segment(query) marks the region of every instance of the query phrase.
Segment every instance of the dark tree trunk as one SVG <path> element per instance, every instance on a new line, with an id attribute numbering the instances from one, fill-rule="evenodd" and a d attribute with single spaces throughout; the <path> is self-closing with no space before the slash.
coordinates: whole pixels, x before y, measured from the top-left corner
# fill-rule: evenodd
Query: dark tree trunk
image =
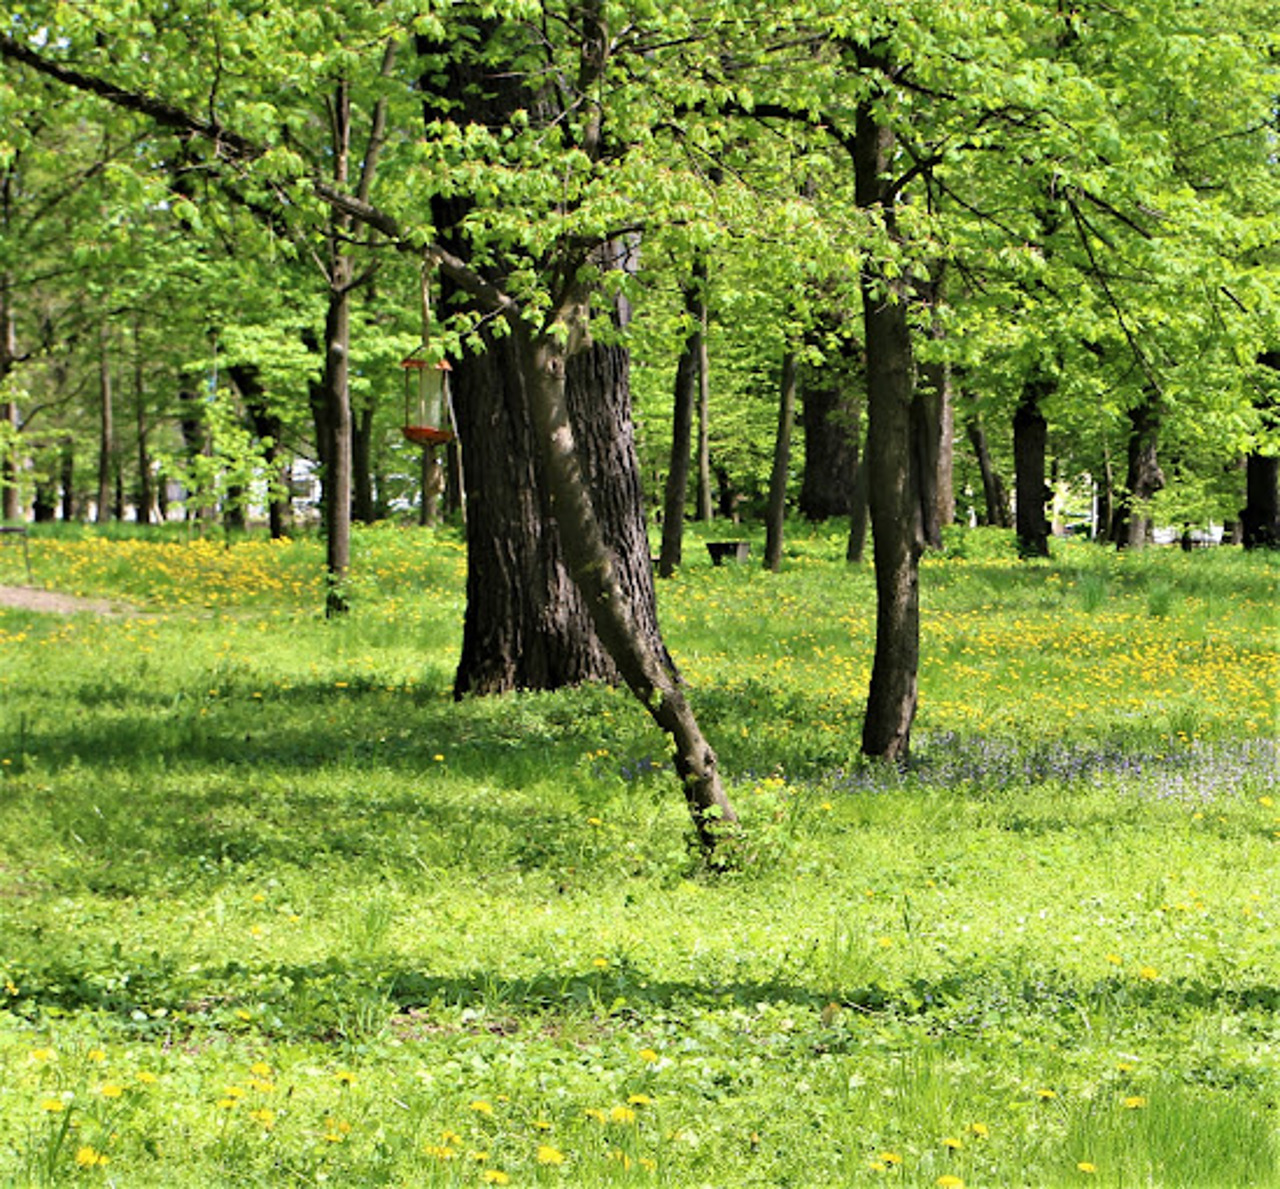
<path id="1" fill-rule="evenodd" d="M 920 519 L 919 476 L 913 464 L 914 365 L 908 317 L 908 292 L 904 281 L 868 264 L 861 279 L 867 360 L 868 434 L 866 460 L 877 594 L 876 644 L 862 737 L 863 753 L 904 765 L 909 758 L 910 736 L 917 703 L 919 651 L 919 558 L 923 548 Z M 863 209 L 880 208 L 889 234 L 896 234 L 892 192 L 886 179 L 896 142 L 892 130 L 878 122 L 869 102 L 858 110 L 854 159 L 856 200 Z M 866 64 L 887 72 L 887 62 L 868 52 Z"/>
<path id="2" fill-rule="evenodd" d="M 97 523 L 106 523 L 111 517 L 114 450 L 113 400 L 107 327 L 103 325 L 100 330 L 99 353 L 100 418 L 99 425 L 99 450 L 97 480 L 97 503 L 95 517 Z"/>
<path id="3" fill-rule="evenodd" d="M 984 427 L 978 413 L 974 412 L 966 418 L 966 431 L 979 467 L 984 493 L 984 523 L 992 527 L 1009 528 L 1012 524 L 1008 498 L 1003 482 L 992 461 Z"/>
<path id="4" fill-rule="evenodd" d="M 1151 523 L 1145 512 L 1146 503 L 1165 485 L 1164 476 L 1158 462 L 1157 452 L 1162 408 L 1157 393 L 1147 391 L 1140 402 L 1129 410 L 1128 464 L 1125 489 L 1121 494 L 1111 538 L 1118 548 L 1143 548 L 1150 540 Z"/>
<path id="5" fill-rule="evenodd" d="M 1246 549 L 1267 548 L 1280 548 L 1280 457 L 1262 455 L 1255 452 L 1246 457 L 1246 504 L 1240 513 L 1241 542 Z"/>
<path id="6" fill-rule="evenodd" d="M 1245 461 L 1246 504 L 1239 512 L 1238 532 L 1241 544 L 1247 549 L 1280 548 L 1280 458 L 1255 452 L 1250 452 Z M 1274 395 L 1261 402 L 1262 421 L 1266 429 L 1273 432 L 1279 422 Z M 1280 351 L 1263 352 L 1258 363 L 1274 372 L 1280 371 Z"/>
<path id="7" fill-rule="evenodd" d="M 922 532 L 926 547 L 937 549 L 942 548 L 942 528 L 954 521 L 955 507 L 953 487 L 953 440 L 954 424 L 952 375 L 949 363 L 931 361 L 921 365 L 915 400 L 917 408 L 915 442 L 915 462 L 919 475 Z M 930 311 L 929 338 L 937 342 L 945 338 L 945 329 L 940 310 L 942 300 L 943 270 L 940 264 L 931 269 L 930 279 L 919 287 Z"/>
<path id="8" fill-rule="evenodd" d="M 860 455 L 855 451 L 853 463 L 854 467 L 854 475 L 849 533 L 846 545 L 846 563 L 851 564 L 860 564 L 864 557 L 867 536 L 868 520 L 868 491 L 869 469 L 865 443 Z"/>
<path id="9" fill-rule="evenodd" d="M 374 410 L 370 405 L 361 410 L 358 417 L 353 417 L 352 428 L 352 460 L 353 520 L 363 524 L 372 524 L 376 519 L 372 467 L 371 463 Z"/>
<path id="10" fill-rule="evenodd" d="M 699 311 L 700 338 L 699 343 L 695 518 L 700 522 L 709 522 L 713 516 L 713 507 L 710 450 L 710 389 L 708 344 L 707 340 L 708 320 L 708 303 L 704 292 Z M 705 279 L 705 264 L 701 265 Z"/>
<path id="11" fill-rule="evenodd" d="M 262 446 L 264 461 L 267 467 L 269 480 L 267 507 L 269 530 L 272 539 L 281 539 L 289 529 L 291 514 L 287 469 L 283 461 L 282 437 L 283 425 L 281 417 L 272 408 L 256 367 L 234 365 L 228 369 L 233 382 L 240 394 L 254 436 Z"/>
<path id="12" fill-rule="evenodd" d="M 14 454 L 7 450 L 0 457 L 0 519 L 11 521 L 20 519 L 21 515 L 16 459 Z M 2 402 L 0 406 L 0 419 L 16 430 L 19 424 L 19 412 L 16 402 Z"/>
<path id="13" fill-rule="evenodd" d="M 1015 472 L 1015 527 L 1019 552 L 1022 557 L 1049 557 L 1049 527 L 1045 509 L 1049 493 L 1046 483 L 1047 422 L 1041 410 L 1041 402 L 1054 391 L 1055 381 L 1038 377 L 1025 380 L 1013 421 Z"/>
<path id="14" fill-rule="evenodd" d="M 60 480 L 62 499 L 61 515 L 64 522 L 69 523 L 75 519 L 76 512 L 75 491 L 75 465 L 74 444 L 69 436 L 62 446 L 60 462 Z"/>
<path id="15" fill-rule="evenodd" d="M 798 376 L 798 360 L 795 351 L 787 351 L 783 358 L 780 381 L 779 412 L 771 472 L 766 517 L 766 537 L 764 567 L 775 572 L 780 570 L 785 520 L 786 499 L 790 465 L 791 439 L 795 411 Z"/>
<path id="16" fill-rule="evenodd" d="M 485 354 L 458 360 L 453 375 L 467 497 L 468 578 L 462 650 L 454 681 L 454 695 L 502 693 L 515 689 L 553 689 L 590 680 L 616 681 L 618 673 L 598 637 L 565 565 L 549 496 L 536 465 L 538 450 L 513 342 L 509 336 L 491 341 Z M 570 408 L 583 423 L 576 426 L 582 451 L 604 450 L 586 464 L 588 472 L 602 477 L 618 460 L 609 438 L 631 440 L 628 358 L 624 348 L 595 346 L 568 361 Z M 608 523 L 612 500 L 600 508 L 607 540 L 632 542 L 631 552 L 618 553 L 632 587 L 651 569 L 639 505 L 621 512 L 632 525 Z M 633 468 L 603 481 L 636 492 L 639 474 Z"/>
<path id="17" fill-rule="evenodd" d="M 686 287 L 684 293 L 686 310 L 694 321 L 694 328 L 687 338 L 678 361 L 674 387 L 672 443 L 667 479 L 664 493 L 662 535 L 658 571 L 660 577 L 671 577 L 681 563 L 685 508 L 689 482 L 695 406 L 698 402 L 699 376 L 703 339 L 699 313 L 703 306 L 701 287 L 697 282 L 705 280 L 705 272 L 701 278 L 695 274 L 695 283 Z"/>
<path id="18" fill-rule="evenodd" d="M 36 482 L 34 491 L 33 510 L 33 518 L 36 523 L 50 523 L 56 521 L 58 492 L 56 483 L 48 479 L 43 479 Z"/>
<path id="19" fill-rule="evenodd" d="M 846 360 L 817 369 L 807 369 L 801 409 L 805 449 L 804 469 L 797 503 L 798 511 L 809 520 L 818 521 L 850 514 L 853 504 L 853 488 L 858 455 L 858 405 L 851 393 Z"/>
<path id="20" fill-rule="evenodd" d="M 152 466 L 148 443 L 149 429 L 145 400 L 145 375 L 139 323 L 135 320 L 133 330 L 135 419 L 139 471 L 137 493 L 136 519 L 138 523 L 148 524 L 152 523 L 155 500 L 152 482 Z"/>
<path id="21" fill-rule="evenodd" d="M 351 260 L 339 251 L 334 258 L 325 333 L 326 359 L 322 383 L 328 439 L 325 450 L 326 464 L 323 474 L 323 497 L 326 544 L 326 588 L 325 614 L 330 617 L 343 614 L 350 608 L 345 588 L 350 566 L 351 489 L 351 410 L 349 398 L 349 288 Z"/>

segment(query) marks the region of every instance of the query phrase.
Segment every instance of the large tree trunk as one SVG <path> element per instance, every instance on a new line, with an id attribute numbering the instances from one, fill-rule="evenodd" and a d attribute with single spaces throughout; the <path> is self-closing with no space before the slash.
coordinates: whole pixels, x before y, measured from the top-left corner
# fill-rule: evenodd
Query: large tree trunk
<path id="1" fill-rule="evenodd" d="M 1055 382 L 1039 376 L 1025 380 L 1013 421 L 1015 472 L 1015 527 L 1019 552 L 1022 557 L 1049 557 L 1049 528 L 1046 512 L 1046 502 L 1050 493 L 1046 485 L 1047 422 L 1041 410 L 1041 402 L 1054 391 Z"/>
<path id="2" fill-rule="evenodd" d="M 790 466 L 791 438 L 794 419 L 798 378 L 798 360 L 795 351 L 789 350 L 784 355 L 781 371 L 778 421 L 770 480 L 766 520 L 766 537 L 764 567 L 775 572 L 780 570 L 784 530 L 787 490 Z"/>
<path id="3" fill-rule="evenodd" d="M 891 277 L 869 264 L 862 277 L 868 393 L 868 439 L 866 460 L 877 594 L 876 644 L 862 738 L 863 753 L 901 764 L 909 759 L 910 735 L 917 703 L 919 651 L 919 558 L 923 547 L 920 518 L 919 477 L 912 462 L 914 384 L 912 347 L 908 319 L 908 291 L 901 277 Z M 859 108 L 854 158 L 857 203 L 865 209 L 880 208 L 889 233 L 896 232 L 887 174 L 896 142 L 891 129 L 878 123 L 869 102 Z M 870 63 L 883 71 L 887 66 L 882 60 L 872 58 Z"/>
<path id="4" fill-rule="evenodd" d="M 537 334 L 520 325 L 514 331 L 544 473 L 568 565 L 589 610 L 595 628 L 626 683 L 659 726 L 673 738 L 675 763 L 702 847 L 713 853 L 730 833 L 737 818 L 720 781 L 717 757 L 703 736 L 685 697 L 675 668 L 648 619 L 648 608 L 639 604 L 629 584 L 631 576 L 617 565 L 619 555 L 611 548 L 595 511 L 601 494 L 619 497 L 634 509 L 636 492 L 602 492 L 578 451 L 568 392 L 564 349 L 551 335 Z M 651 604 L 652 574 L 646 566 L 642 601 Z M 612 448 L 633 455 L 629 440 L 624 444 L 614 440 Z"/>
<path id="5" fill-rule="evenodd" d="M 326 587 L 325 614 L 330 617 L 345 613 L 349 607 L 345 586 L 350 566 L 352 428 L 349 395 L 349 285 L 351 273 L 351 258 L 341 251 L 334 255 L 325 333 L 325 368 L 322 382 L 328 437 L 326 445 L 323 495 L 326 544 Z"/>
<path id="6" fill-rule="evenodd" d="M 515 689 L 552 689 L 589 680 L 616 681 L 617 670 L 597 637 L 582 599 L 565 567 L 550 499 L 536 464 L 538 449 L 512 338 L 491 339 L 485 354 L 456 360 L 453 379 L 467 493 L 467 596 L 462 649 L 454 681 L 454 695 L 503 693 Z M 588 425 L 579 425 L 580 447 L 586 452 L 620 433 L 629 439 L 630 399 L 625 348 L 593 346 L 567 364 L 573 409 Z M 639 474 L 607 474 L 618 457 L 608 450 L 587 465 L 607 485 L 633 490 Z M 651 567 L 646 542 L 638 553 L 619 552 L 632 585 Z M 605 526 L 606 538 L 619 542 L 643 537 L 642 519 L 638 531 L 620 524 Z M 616 503 L 610 500 L 600 510 L 605 518 Z"/>
<path id="7" fill-rule="evenodd" d="M 1161 417 L 1161 407 L 1158 394 L 1147 390 L 1140 402 L 1129 410 L 1128 464 L 1125 489 L 1121 494 L 1117 509 L 1112 538 L 1118 548 L 1143 548 L 1150 541 L 1151 523 L 1144 506 L 1165 484 L 1164 476 L 1158 462 L 1157 451 Z"/>
<path id="8" fill-rule="evenodd" d="M 689 480 L 695 406 L 698 402 L 699 372 L 703 346 L 702 326 L 698 316 L 703 301 L 697 283 L 686 286 L 684 293 L 686 310 L 694 320 L 693 328 L 687 338 L 678 361 L 674 386 L 672 442 L 667 479 L 664 492 L 662 533 L 658 572 L 661 578 L 671 577 L 681 563 L 685 509 Z"/>

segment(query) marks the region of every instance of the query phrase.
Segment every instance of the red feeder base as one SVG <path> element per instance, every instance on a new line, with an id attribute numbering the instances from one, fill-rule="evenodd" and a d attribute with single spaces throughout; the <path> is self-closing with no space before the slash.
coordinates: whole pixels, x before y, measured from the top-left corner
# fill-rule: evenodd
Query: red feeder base
<path id="1" fill-rule="evenodd" d="M 454 435 L 447 430 L 429 426 L 405 425 L 402 429 L 402 433 L 406 440 L 417 445 L 438 445 L 450 442 Z"/>

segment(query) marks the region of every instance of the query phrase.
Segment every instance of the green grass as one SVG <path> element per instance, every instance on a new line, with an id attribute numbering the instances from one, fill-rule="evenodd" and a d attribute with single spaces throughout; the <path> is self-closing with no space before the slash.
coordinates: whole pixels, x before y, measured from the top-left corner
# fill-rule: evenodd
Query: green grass
<path id="1" fill-rule="evenodd" d="M 754 866 L 716 877 L 699 868 L 661 739 L 623 693 L 602 687 L 454 704 L 448 690 L 459 639 L 464 556 L 457 536 L 379 527 L 356 536 L 355 614 L 336 624 L 321 619 L 318 544 L 170 540 L 36 531 L 30 546 L 39 583 L 135 603 L 140 614 L 107 618 L 0 611 L 0 1184 L 108 1183 L 122 1186 L 337 1185 L 745 1185 L 1192 1186 L 1280 1186 L 1280 985 L 1274 561 L 1226 550 L 1125 556 L 1071 544 L 1050 562 L 1019 563 L 1002 534 L 958 534 L 924 567 L 922 699 L 913 771 L 887 772 L 856 755 L 874 621 L 870 572 L 844 568 L 839 533 L 795 527 L 782 574 L 709 563 L 693 540 L 681 576 L 661 586 L 663 621 L 753 838 Z M 22 580 L 20 551 L 0 551 L 0 582 Z"/>

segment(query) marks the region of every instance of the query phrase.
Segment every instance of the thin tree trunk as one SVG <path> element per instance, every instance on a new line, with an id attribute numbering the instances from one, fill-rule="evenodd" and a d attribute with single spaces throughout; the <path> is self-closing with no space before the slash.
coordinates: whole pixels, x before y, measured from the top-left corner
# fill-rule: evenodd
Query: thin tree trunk
<path id="1" fill-rule="evenodd" d="M 63 444 L 60 461 L 60 480 L 62 492 L 61 516 L 64 523 L 70 523 L 75 519 L 76 513 L 75 488 L 75 458 L 73 441 L 69 436 Z"/>
<path id="2" fill-rule="evenodd" d="M 856 450 L 857 437 L 855 437 L 854 474 L 849 532 L 846 548 L 846 564 L 860 564 L 864 558 L 868 523 L 868 488 L 869 470 L 865 442 L 861 451 Z"/>
<path id="3" fill-rule="evenodd" d="M 0 505 L 0 518 L 6 521 L 18 520 L 21 516 L 21 507 L 15 451 L 6 449 L 0 457 L 0 487 L 3 493 Z M 0 420 L 12 428 L 16 436 L 19 425 L 19 411 L 16 402 L 7 401 L 0 404 Z"/>
<path id="4" fill-rule="evenodd" d="M 662 533 L 658 572 L 660 577 L 670 578 L 681 563 L 685 510 L 689 481 L 694 414 L 698 394 L 699 362 L 702 351 L 702 331 L 698 316 L 702 303 L 700 287 L 695 282 L 684 289 L 686 311 L 695 321 L 678 361 L 674 387 L 672 442 L 667 479 L 664 493 Z"/>
<path id="5" fill-rule="evenodd" d="M 112 381 L 108 348 L 108 332 L 105 324 L 100 328 L 99 343 L 99 372 L 100 394 L 99 447 L 97 482 L 97 503 L 95 516 L 96 522 L 100 524 L 108 522 L 111 516 L 114 439 Z"/>
<path id="6" fill-rule="evenodd" d="M 713 494 L 710 455 L 710 386 L 707 332 L 708 328 L 708 304 L 705 291 L 706 277 L 705 261 L 699 260 L 695 266 L 695 276 L 700 276 L 704 285 L 698 316 L 700 329 L 699 342 L 698 376 L 697 437 L 695 519 L 703 524 L 713 519 Z"/>
<path id="7" fill-rule="evenodd" d="M 770 481 L 766 523 L 765 568 L 775 572 L 780 570 L 785 520 L 786 500 L 790 463 L 791 438 L 794 419 L 798 378 L 798 359 L 795 350 L 788 350 L 783 357 L 781 372 L 778 420 Z"/>
<path id="8" fill-rule="evenodd" d="M 1012 524 L 1008 499 L 1003 482 L 993 464 L 984 427 L 977 411 L 972 411 L 967 417 L 965 423 L 967 435 L 973 449 L 979 467 L 983 488 L 985 514 L 983 519 L 987 525 L 999 528 L 1009 528 Z"/>
<path id="9" fill-rule="evenodd" d="M 376 518 L 374 504 L 372 467 L 371 462 L 374 410 L 371 404 L 361 410 L 359 416 L 352 418 L 352 464 L 353 518 L 363 524 L 372 524 Z"/>
<path id="10" fill-rule="evenodd" d="M 919 638 L 919 559 L 922 549 L 918 475 L 912 461 L 914 370 L 908 314 L 908 291 L 902 277 L 891 277 L 869 264 L 861 279 L 867 362 L 868 436 L 866 455 L 870 517 L 873 535 L 877 604 L 875 651 L 862 738 L 863 753 L 899 764 L 907 763 L 918 694 Z M 891 128 L 878 123 L 870 103 L 864 103 L 858 110 L 854 156 L 856 200 L 863 209 L 879 208 L 889 234 L 896 234 L 892 193 L 886 180 L 896 141 Z M 887 62 L 868 51 L 865 64 L 887 72 Z"/>
<path id="11" fill-rule="evenodd" d="M 543 468 L 569 568 L 589 610 L 596 631 L 629 688 L 675 745 L 675 763 L 701 845 L 710 854 L 729 836 L 737 817 L 722 787 L 715 752 L 706 741 L 687 702 L 670 658 L 655 646 L 621 580 L 614 553 L 607 544 L 592 505 L 588 480 L 578 453 L 566 392 L 566 351 L 553 336 L 534 333 L 522 323 L 514 328 Z"/>
<path id="12" fill-rule="evenodd" d="M 153 519 L 154 495 L 152 483 L 151 462 L 148 445 L 149 428 L 146 415 L 144 366 L 139 321 L 135 319 L 133 329 L 134 351 L 134 391 L 139 473 L 138 484 L 138 503 L 136 511 L 136 522 L 143 524 L 151 524 Z"/>

